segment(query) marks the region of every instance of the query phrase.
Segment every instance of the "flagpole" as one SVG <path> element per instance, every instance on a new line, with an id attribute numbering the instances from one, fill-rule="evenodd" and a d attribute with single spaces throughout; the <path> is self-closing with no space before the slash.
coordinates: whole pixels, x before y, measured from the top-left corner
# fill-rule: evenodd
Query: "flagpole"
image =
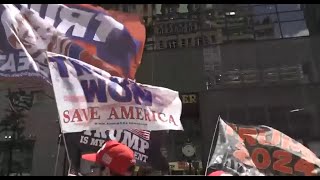
<path id="1" fill-rule="evenodd" d="M 61 135 L 59 135 L 58 145 L 56 159 L 54 171 L 54 176 L 56 176 L 58 164 L 60 153 L 61 138 Z"/>
<path id="2" fill-rule="evenodd" d="M 72 166 L 71 161 L 67 145 L 65 137 L 65 134 L 63 133 L 62 126 L 61 124 L 59 114 L 58 116 L 58 120 L 60 128 L 60 131 L 64 142 L 64 146 L 65 148 L 68 161 L 69 165 L 68 172 L 68 174 L 70 174 L 71 166 L 71 164 Z M 55 98 L 50 96 L 45 93 L 44 94 L 48 97 L 49 97 L 54 100 L 55 100 Z M 59 140 L 60 138 L 58 146 L 60 146 L 61 138 L 60 136 Z M 55 101 L 57 106 L 58 108 L 58 105 L 56 101 Z M 53 92 L 54 92 L 54 88 L 52 87 Z M 54 170 L 55 172 L 56 174 L 56 169 Z M 58 157 L 58 152 L 57 155 Z"/>
<path id="3" fill-rule="evenodd" d="M 214 141 L 214 138 L 216 134 L 218 126 L 219 123 L 221 118 L 220 116 L 220 114 L 216 123 L 215 129 L 213 134 L 211 143 L 209 153 L 207 162 L 206 167 L 205 176 L 207 176 L 207 172 L 210 159 L 210 156 L 211 154 Z"/>

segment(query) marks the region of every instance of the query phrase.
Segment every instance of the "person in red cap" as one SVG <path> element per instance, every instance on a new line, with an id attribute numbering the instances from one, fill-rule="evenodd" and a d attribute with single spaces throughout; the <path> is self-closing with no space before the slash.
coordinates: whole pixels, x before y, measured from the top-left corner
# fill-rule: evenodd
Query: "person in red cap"
<path id="1" fill-rule="evenodd" d="M 209 174 L 208 176 L 234 176 L 232 174 L 225 172 L 221 170 L 217 170 L 219 171 L 215 171 Z"/>
<path id="2" fill-rule="evenodd" d="M 90 176 L 133 176 L 135 168 L 136 162 L 134 155 L 134 152 L 127 146 L 118 142 L 118 141 L 111 140 L 106 142 L 105 143 L 100 149 L 99 149 L 97 153 L 90 154 L 86 154 L 82 155 L 82 158 L 89 161 L 94 162 L 99 165 L 100 165 L 100 171 L 95 173 L 91 173 Z"/>

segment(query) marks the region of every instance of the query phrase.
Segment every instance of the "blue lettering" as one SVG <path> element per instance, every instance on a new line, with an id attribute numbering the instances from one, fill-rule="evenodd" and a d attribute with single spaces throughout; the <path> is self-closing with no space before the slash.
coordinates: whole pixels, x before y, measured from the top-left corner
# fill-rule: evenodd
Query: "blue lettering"
<path id="1" fill-rule="evenodd" d="M 90 70 L 90 68 L 84 65 L 81 65 L 76 62 L 72 61 L 70 61 L 74 67 L 77 73 L 77 76 L 80 76 L 84 74 L 83 71 L 84 71 L 89 74 L 93 74 L 92 73 Z"/>
<path id="2" fill-rule="evenodd" d="M 88 80 L 81 80 L 80 82 L 86 98 L 87 102 L 93 102 L 95 98 L 96 95 L 98 102 L 107 102 L 106 91 L 106 84 L 104 80 L 98 79 L 98 85 L 97 82 L 94 80 L 90 80 L 88 85 Z"/>
<path id="3" fill-rule="evenodd" d="M 69 77 L 68 70 L 64 62 L 64 61 L 63 57 L 52 57 L 48 59 L 51 61 L 49 62 L 56 62 L 57 64 L 58 70 L 61 77 L 67 78 Z"/>
<path id="4" fill-rule="evenodd" d="M 151 91 L 145 90 L 141 88 L 135 83 L 134 83 L 132 87 L 132 91 L 134 96 L 135 103 L 140 105 L 151 106 L 152 106 L 152 93 L 150 92 Z M 142 102 L 140 101 L 141 99 L 142 101 Z"/>
<path id="5" fill-rule="evenodd" d="M 130 90 L 128 86 L 127 85 L 129 84 L 128 80 L 125 79 L 121 82 L 119 82 L 118 78 L 112 77 L 110 77 L 111 82 L 112 81 L 109 86 L 108 89 L 110 95 L 115 101 L 120 102 L 130 102 L 132 98 L 132 95 Z M 119 85 L 120 86 L 121 86 L 125 93 L 124 95 L 119 94 L 116 90 L 117 88 L 115 87 Z"/>

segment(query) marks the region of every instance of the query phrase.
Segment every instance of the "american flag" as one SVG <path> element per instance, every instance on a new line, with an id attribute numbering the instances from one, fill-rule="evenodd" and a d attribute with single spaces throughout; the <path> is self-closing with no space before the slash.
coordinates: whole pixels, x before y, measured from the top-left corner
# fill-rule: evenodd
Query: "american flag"
<path id="1" fill-rule="evenodd" d="M 150 140 L 150 131 L 144 130 L 135 129 L 132 129 L 128 130 L 128 131 L 133 133 L 139 136 L 140 137 L 141 137 L 146 140 Z"/>

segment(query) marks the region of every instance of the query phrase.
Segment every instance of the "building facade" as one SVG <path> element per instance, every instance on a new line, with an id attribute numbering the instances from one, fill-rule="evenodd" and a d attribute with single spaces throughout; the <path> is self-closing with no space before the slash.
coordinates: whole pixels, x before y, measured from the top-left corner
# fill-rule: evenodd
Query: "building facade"
<path id="1" fill-rule="evenodd" d="M 310 30 L 310 37 L 308 28 L 317 23 L 316 18 L 311 18 L 320 10 L 304 10 L 300 4 L 240 4 L 229 5 L 221 4 L 187 4 L 125 5 L 121 4 L 112 6 L 103 5 L 108 9 L 112 9 L 138 13 L 143 17 L 147 27 L 147 41 L 142 63 L 137 73 L 137 81 L 143 83 L 171 88 L 180 92 L 183 103 L 183 113 L 181 118 L 185 131 L 170 131 L 163 147 L 169 162 L 184 162 L 188 160 L 181 152 L 182 147 L 189 139 L 197 149 L 192 161 L 201 163 L 205 168 L 208 157 L 213 132 L 219 115 L 226 121 L 244 124 L 265 124 L 280 130 L 303 143 L 316 153 L 320 150 L 319 144 L 320 136 L 318 129 L 319 125 L 320 101 L 318 81 L 319 77 L 319 66 L 315 66 L 319 61 L 319 38 L 316 34 L 317 30 Z M 12 159 L 20 163 L 24 174 L 39 175 L 62 175 L 67 164 L 64 148 L 58 149 L 59 125 L 57 121 L 57 114 L 56 105 L 53 99 L 52 89 L 48 88 L 44 94 L 35 88 L 23 88 L 29 93 L 35 91 L 35 99 L 31 108 L 27 113 L 24 136 L 27 137 L 24 149 L 8 146 L 8 138 L 12 133 L 5 131 L 0 131 L 0 172 L 5 175 L 9 171 L 5 167 L 12 166 L 11 171 L 16 172 Z M 18 92 L 14 85 L 2 85 L 0 96 L 2 112 L 9 107 L 8 100 L 8 88 Z M 314 15 L 304 15 L 308 13 Z"/>

